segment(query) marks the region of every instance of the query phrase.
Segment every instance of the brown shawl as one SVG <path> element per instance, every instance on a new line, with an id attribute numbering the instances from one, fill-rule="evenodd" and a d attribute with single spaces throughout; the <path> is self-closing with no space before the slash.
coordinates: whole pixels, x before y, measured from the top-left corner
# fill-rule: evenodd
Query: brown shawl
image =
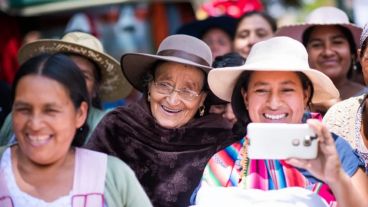
<path id="1" fill-rule="evenodd" d="M 211 114 L 191 121 L 181 128 L 171 129 L 164 128 L 157 124 L 152 116 L 146 101 L 142 99 L 139 103 L 133 104 L 127 107 L 119 107 L 107 114 L 102 120 L 97 127 L 86 147 L 90 149 L 116 156 L 128 164 L 135 172 L 140 182 L 148 195 L 155 206 L 166 207 L 174 207 L 188 206 L 191 195 L 199 183 L 205 166 L 213 154 L 234 142 L 237 140 L 226 122 L 219 115 Z"/>

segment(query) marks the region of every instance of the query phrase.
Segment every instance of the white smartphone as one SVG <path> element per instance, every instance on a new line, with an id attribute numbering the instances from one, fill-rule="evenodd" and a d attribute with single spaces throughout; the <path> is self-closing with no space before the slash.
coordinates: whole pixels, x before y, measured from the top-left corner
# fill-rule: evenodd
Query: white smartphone
<path id="1" fill-rule="evenodd" d="M 290 158 L 313 159 L 317 157 L 318 147 L 318 141 L 315 134 L 308 124 L 298 124 L 276 123 L 249 123 L 247 129 L 247 135 L 249 139 L 247 150 L 248 157 L 252 159 L 281 159 L 279 160 Z"/>

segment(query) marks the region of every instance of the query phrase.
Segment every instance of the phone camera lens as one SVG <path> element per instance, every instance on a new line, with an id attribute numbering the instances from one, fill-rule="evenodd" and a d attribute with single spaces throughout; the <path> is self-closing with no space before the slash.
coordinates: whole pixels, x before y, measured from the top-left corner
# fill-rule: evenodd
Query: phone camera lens
<path id="1" fill-rule="evenodd" d="M 311 141 L 312 141 L 310 136 L 306 136 L 304 139 L 303 145 L 306 146 L 311 146 Z"/>

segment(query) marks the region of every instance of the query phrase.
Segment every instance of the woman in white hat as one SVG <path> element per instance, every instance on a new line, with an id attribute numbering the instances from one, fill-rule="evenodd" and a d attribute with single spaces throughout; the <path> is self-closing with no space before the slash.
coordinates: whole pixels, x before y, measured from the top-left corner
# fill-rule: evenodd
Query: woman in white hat
<path id="1" fill-rule="evenodd" d="M 18 55 L 19 62 L 22 63 L 34 56 L 44 53 L 54 54 L 55 53 L 64 53 L 71 57 L 83 73 L 87 86 L 88 92 L 92 102 L 92 107 L 89 111 L 88 123 L 90 128 L 89 138 L 93 130 L 106 112 L 101 110 L 101 102 L 115 101 L 125 97 L 131 92 L 132 87 L 125 78 L 122 73 L 119 62 L 104 52 L 101 42 L 95 37 L 89 34 L 81 32 L 69 32 L 63 36 L 60 40 L 56 39 L 42 39 L 26 44 L 19 50 Z M 9 115 L 1 130 L 0 137 L 4 137 L 0 141 L 0 145 L 8 144 L 12 137 L 11 120 Z"/>
<path id="2" fill-rule="evenodd" d="M 332 106 L 327 112 L 323 119 L 325 123 L 331 131 L 345 138 L 351 145 L 363 158 L 365 162 L 366 169 L 366 173 L 368 173 L 368 132 L 367 128 L 368 124 L 368 98 L 367 94 L 363 94 L 363 95 L 351 98 L 338 103 Z M 368 42 L 368 24 L 366 24 L 363 30 L 360 40 L 360 47 L 358 51 L 359 56 L 363 71 L 364 79 L 365 83 L 368 84 L 368 52 L 367 48 Z"/>
<path id="3" fill-rule="evenodd" d="M 298 40 L 303 43 L 307 50 L 309 55 L 309 63 L 313 69 L 314 68 L 326 74 L 333 82 L 339 91 L 341 100 L 366 93 L 368 90 L 363 85 L 352 80 L 353 76 L 357 69 L 356 63 L 357 61 L 357 55 L 356 50 L 359 43 L 359 39 L 362 29 L 355 25 L 350 23 L 347 15 L 340 9 L 332 7 L 321 7 L 311 12 L 303 24 L 287 25 L 282 27 L 277 31 L 276 35 L 281 36 L 289 36 Z"/>
<path id="4" fill-rule="evenodd" d="M 211 50 L 202 40 L 186 35 L 173 35 L 164 39 L 161 43 L 156 54 L 132 53 L 124 54 L 121 59 L 121 67 L 126 77 L 135 88 L 144 94 L 141 100 L 137 103 L 115 109 L 105 116 L 99 124 L 86 147 L 90 149 L 99 151 L 114 155 L 126 162 L 134 171 L 155 206 L 167 207 L 178 206 L 188 206 L 191 194 L 199 182 L 204 168 L 210 157 L 218 151 L 236 140 L 232 137 L 231 126 L 218 114 L 208 114 L 209 107 L 216 98 L 209 93 L 207 82 L 207 73 L 211 70 L 212 58 Z"/>
<path id="5" fill-rule="evenodd" d="M 295 124 L 302 123 L 303 115 L 309 103 L 320 103 L 339 96 L 338 90 L 334 86 L 331 80 L 325 75 L 317 70 L 311 69 L 308 63 L 308 55 L 303 45 L 297 41 L 287 37 L 275 37 L 256 44 L 252 49 L 245 64 L 239 67 L 219 68 L 210 72 L 208 78 L 210 88 L 218 97 L 231 102 L 235 114 L 238 120 L 239 133 L 244 136 L 246 127 L 250 122 L 271 123 L 291 123 Z M 259 160 L 247 158 L 247 139 L 253 139 L 249 136 L 217 153 L 209 162 L 204 173 L 202 185 L 197 198 L 199 204 L 206 204 L 211 199 L 215 202 L 222 199 L 206 198 L 205 194 L 210 189 L 203 186 L 239 187 L 243 189 L 252 189 L 271 190 L 292 187 L 300 187 L 312 190 L 317 193 L 329 204 L 333 204 L 337 201 L 339 206 L 366 206 L 368 202 L 368 179 L 364 172 L 364 165 L 359 158 L 353 151 L 348 143 L 336 135 L 331 135 L 327 128 L 318 120 L 310 119 L 308 123 L 318 137 L 318 155 L 316 159 L 302 159 L 290 158 L 285 161 L 279 160 Z M 232 151 L 231 156 L 224 156 L 226 151 Z M 273 137 L 269 137 L 270 145 L 274 142 Z M 257 201 L 265 201 L 265 197 L 263 197 Z M 200 193 L 202 188 L 204 193 Z"/>

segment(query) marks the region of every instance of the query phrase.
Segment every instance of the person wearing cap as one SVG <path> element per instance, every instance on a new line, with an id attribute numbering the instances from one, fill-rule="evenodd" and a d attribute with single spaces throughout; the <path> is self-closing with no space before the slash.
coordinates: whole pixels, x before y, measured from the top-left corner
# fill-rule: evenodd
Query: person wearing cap
<path id="1" fill-rule="evenodd" d="M 125 53 L 121 59 L 121 67 L 126 77 L 135 88 L 143 93 L 142 99 L 135 104 L 119 107 L 107 114 L 100 122 L 86 147 L 90 149 L 117 156 L 129 165 L 135 172 L 151 200 L 154 206 L 168 207 L 177 206 L 188 206 L 190 197 L 192 192 L 199 182 L 204 168 L 209 158 L 219 150 L 239 139 L 232 136 L 231 126 L 218 114 L 208 114 L 209 106 L 220 100 L 208 91 L 207 78 L 207 73 L 211 70 L 212 56 L 210 48 L 201 40 L 191 36 L 179 34 L 166 37 L 160 44 L 156 54 L 136 53 Z"/>
<path id="2" fill-rule="evenodd" d="M 281 36 L 289 36 L 298 40 L 303 43 L 307 50 L 309 55 L 309 63 L 313 69 L 314 68 L 326 74 L 333 82 L 340 92 L 340 99 L 344 100 L 351 97 L 360 95 L 368 92 L 368 89 L 361 84 L 356 82 L 352 79 L 357 70 L 356 61 L 357 63 L 357 47 L 359 44 L 359 39 L 362 29 L 358 26 L 349 22 L 348 17 L 344 11 L 334 7 L 320 7 L 311 12 L 306 18 L 305 22 L 300 24 L 288 25 L 282 27 L 277 31 L 276 35 Z M 330 105 L 337 101 L 325 104 L 321 109 L 323 113 L 327 110 Z"/>
<path id="3" fill-rule="evenodd" d="M 307 122 L 318 138 L 318 154 L 316 159 L 304 159 L 290 158 L 286 160 L 257 160 L 248 158 L 247 153 L 248 140 L 253 138 L 247 137 L 219 152 L 212 157 L 205 170 L 200 188 L 196 199 L 199 206 L 211 203 L 220 203 L 224 197 L 206 197 L 206 193 L 211 193 L 211 189 L 216 190 L 215 186 L 226 187 L 239 187 L 236 189 L 258 189 L 267 191 L 292 187 L 311 189 L 324 199 L 324 203 L 332 205 L 337 201 L 339 206 L 367 206 L 368 190 L 368 179 L 364 172 L 364 165 L 360 158 L 343 138 L 329 132 L 327 127 L 318 120 L 310 118 Z M 215 95 L 224 100 L 230 101 L 240 126 L 238 132 L 244 136 L 246 127 L 250 122 L 271 123 L 286 123 L 295 124 L 302 123 L 303 115 L 309 103 L 317 103 L 338 97 L 339 93 L 331 80 L 320 71 L 310 68 L 306 49 L 301 43 L 288 37 L 276 37 L 255 44 L 250 53 L 245 64 L 238 67 L 220 68 L 210 71 L 208 78 L 209 86 Z M 296 202 L 312 202 L 310 197 L 302 197 L 297 201 L 293 200 L 293 197 L 289 197 L 287 201 Z M 231 156 L 224 157 L 224 151 L 232 151 Z M 237 190 L 229 191 L 230 192 L 235 200 Z M 265 193 L 258 201 L 266 201 Z M 270 137 L 270 144 L 276 140 Z"/>
<path id="4" fill-rule="evenodd" d="M 260 41 L 268 39 L 272 37 L 277 29 L 277 25 L 275 20 L 270 16 L 266 13 L 258 11 L 252 11 L 244 14 L 239 18 L 237 23 L 236 28 L 233 44 L 233 52 L 237 52 L 245 58 L 247 58 L 250 50 L 254 44 Z"/>
<path id="5" fill-rule="evenodd" d="M 114 101 L 126 97 L 131 92 L 132 87 L 125 78 L 120 68 L 120 63 L 104 52 L 101 42 L 95 37 L 89 34 L 81 32 L 68 32 L 60 40 L 54 39 L 41 39 L 24 45 L 18 52 L 18 59 L 21 64 L 32 57 L 42 53 L 47 53 L 51 54 L 56 53 L 64 53 L 71 57 L 81 70 L 82 71 L 86 82 L 89 95 L 92 99 L 92 106 L 89 111 L 88 124 L 90 130 L 88 138 L 91 135 L 94 129 L 106 112 L 101 110 L 101 102 L 110 101 Z M 6 144 L 14 138 L 11 127 L 11 118 L 9 115 L 0 131 L 0 137 L 4 137 L 0 141 L 0 145 Z"/>
<path id="6" fill-rule="evenodd" d="M 184 25 L 178 29 L 177 34 L 184 34 L 193 36 L 198 38 L 202 40 L 210 47 L 213 57 L 213 59 L 219 56 L 221 56 L 232 51 L 232 44 L 236 26 L 237 21 L 234 17 L 226 16 L 210 17 L 206 18 L 208 19 L 198 21 L 198 20 L 189 23 Z"/>
<path id="7" fill-rule="evenodd" d="M 368 175 L 368 133 L 367 129 L 368 123 L 368 113 L 367 109 L 368 105 L 367 93 L 359 96 L 353 97 L 338 103 L 334 105 L 328 110 L 323 119 L 324 123 L 328 126 L 331 131 L 345 138 L 350 144 L 361 156 L 365 160 L 366 172 Z M 362 67 L 364 80 L 367 86 L 368 82 L 368 52 L 367 48 L 368 42 L 368 24 L 366 24 L 361 35 L 360 42 L 360 46 L 358 50 L 359 57 Z"/>

